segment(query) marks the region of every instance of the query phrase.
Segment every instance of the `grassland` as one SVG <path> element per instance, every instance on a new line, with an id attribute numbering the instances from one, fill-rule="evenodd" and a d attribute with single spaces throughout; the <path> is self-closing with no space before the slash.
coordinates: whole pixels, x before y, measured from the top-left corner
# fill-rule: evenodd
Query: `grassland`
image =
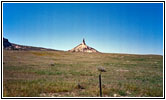
<path id="1" fill-rule="evenodd" d="M 108 71 L 102 74 L 102 80 L 103 96 L 107 97 L 111 97 L 115 96 L 120 97 L 163 97 L 163 57 L 158 55 L 140 55 L 118 54 L 96 53 L 76 53 L 57 51 L 14 51 L 4 50 L 3 53 L 3 97 L 36 97 L 40 96 L 71 97 L 95 97 L 99 96 L 99 92 L 98 77 L 99 73 L 96 69 L 100 66 L 102 66 Z M 82 89 L 78 88 L 78 84 L 79 84 L 86 89 Z"/>

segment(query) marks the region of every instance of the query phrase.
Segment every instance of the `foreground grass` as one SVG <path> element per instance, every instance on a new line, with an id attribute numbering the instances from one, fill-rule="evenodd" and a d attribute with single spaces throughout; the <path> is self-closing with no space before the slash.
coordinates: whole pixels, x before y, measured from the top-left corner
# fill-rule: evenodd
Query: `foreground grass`
<path id="1" fill-rule="evenodd" d="M 103 96 L 110 96 L 108 97 L 116 96 L 121 97 L 119 96 L 140 97 L 163 97 L 163 57 L 156 55 L 139 55 L 117 54 L 95 53 L 74 53 L 58 51 L 8 51 L 4 50 L 3 55 L 3 96 L 8 97 L 23 97 L 54 96 L 59 97 L 63 96 L 68 97 L 95 97 L 99 96 L 98 79 L 99 74 L 97 70 L 98 66 L 102 66 L 108 71 L 102 74 L 102 78 Z M 78 83 L 86 89 L 78 89 Z"/>

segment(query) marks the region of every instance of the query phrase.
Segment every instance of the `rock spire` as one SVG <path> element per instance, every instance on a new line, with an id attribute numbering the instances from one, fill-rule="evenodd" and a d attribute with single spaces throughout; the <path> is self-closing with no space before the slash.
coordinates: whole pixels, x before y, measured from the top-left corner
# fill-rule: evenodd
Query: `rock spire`
<path id="1" fill-rule="evenodd" d="M 68 51 L 73 52 L 99 52 L 93 48 L 86 45 L 85 40 L 83 37 L 83 42 L 74 48 Z"/>
<path id="2" fill-rule="evenodd" d="M 85 42 L 84 37 L 83 39 L 83 43 L 81 44 L 86 45 Z"/>

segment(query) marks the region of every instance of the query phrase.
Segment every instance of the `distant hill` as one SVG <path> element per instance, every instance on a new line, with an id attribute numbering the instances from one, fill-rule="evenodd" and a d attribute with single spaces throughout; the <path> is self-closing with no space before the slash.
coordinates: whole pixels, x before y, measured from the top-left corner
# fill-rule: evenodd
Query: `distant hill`
<path id="1" fill-rule="evenodd" d="M 54 49 L 42 48 L 42 47 L 24 46 L 24 45 L 18 45 L 18 44 L 10 43 L 9 40 L 5 38 L 3 38 L 3 49 L 5 49 L 5 50 L 45 50 L 45 51 L 48 51 L 49 50 L 49 51 L 55 51 Z M 57 50 L 56 51 L 57 51 Z"/>
<path id="2" fill-rule="evenodd" d="M 83 42 L 74 48 L 68 51 L 73 52 L 99 52 L 97 50 L 91 47 L 87 46 L 84 39 L 83 38 Z"/>

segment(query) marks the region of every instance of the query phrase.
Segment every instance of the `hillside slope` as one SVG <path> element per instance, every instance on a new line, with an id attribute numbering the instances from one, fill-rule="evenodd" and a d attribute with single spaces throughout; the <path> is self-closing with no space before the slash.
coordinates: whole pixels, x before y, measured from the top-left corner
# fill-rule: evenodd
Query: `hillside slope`
<path id="1" fill-rule="evenodd" d="M 11 43 L 7 40 L 9 39 L 3 38 L 3 49 L 8 50 L 40 50 L 44 51 L 42 50 L 47 51 L 56 51 L 53 49 L 51 49 L 39 47 L 27 46 L 17 44 Z"/>

